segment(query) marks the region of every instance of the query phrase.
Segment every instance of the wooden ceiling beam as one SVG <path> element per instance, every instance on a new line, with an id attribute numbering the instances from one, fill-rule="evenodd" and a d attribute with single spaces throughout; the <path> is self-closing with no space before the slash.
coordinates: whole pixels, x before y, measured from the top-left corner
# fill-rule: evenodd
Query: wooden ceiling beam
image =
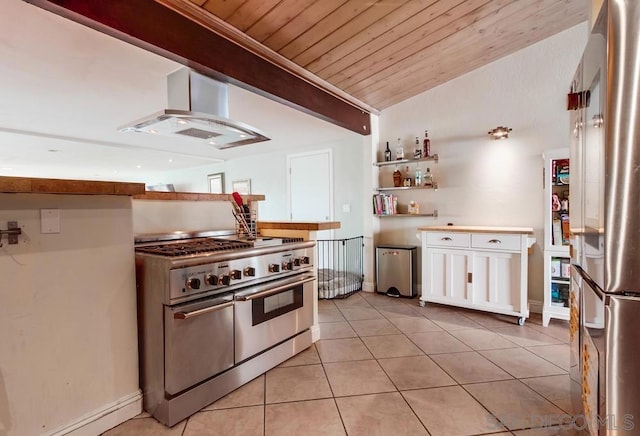
<path id="1" fill-rule="evenodd" d="M 349 103 L 274 64 L 153 0 L 120 0 L 98 1 L 74 0 L 25 0 L 28 2 L 51 12 L 175 61 L 221 81 L 230 83 L 362 135 L 370 135 L 370 117 L 368 112 Z"/>

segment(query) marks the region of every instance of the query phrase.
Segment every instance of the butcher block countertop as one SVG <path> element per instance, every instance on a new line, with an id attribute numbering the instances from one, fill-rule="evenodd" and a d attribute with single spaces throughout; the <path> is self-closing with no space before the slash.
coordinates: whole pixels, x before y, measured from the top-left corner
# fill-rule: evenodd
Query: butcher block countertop
<path id="1" fill-rule="evenodd" d="M 479 226 L 451 226 L 444 225 L 440 226 L 432 226 L 418 227 L 418 231 L 434 231 L 457 232 L 465 232 L 488 233 L 513 233 L 528 234 L 533 233 L 533 228 L 525 227 L 501 227 Z"/>
<path id="2" fill-rule="evenodd" d="M 233 199 L 232 194 L 219 194 L 201 193 L 181 192 L 145 191 L 142 193 L 133 197 L 136 200 L 183 200 L 190 201 L 232 201 Z M 265 200 L 265 195 L 243 195 L 243 199 L 250 201 L 261 201 Z"/>
<path id="3" fill-rule="evenodd" d="M 290 230 L 298 230 L 317 231 L 334 229 L 338 229 L 341 227 L 341 223 L 337 221 L 308 222 L 302 221 L 257 221 L 257 227 L 261 230 L 269 229 Z"/>
<path id="4" fill-rule="evenodd" d="M 27 193 L 50 194 L 69 194 L 92 195 L 115 195 L 130 196 L 145 193 L 145 183 L 112 182 L 108 181 L 74 180 L 60 179 L 13 177 L 0 176 L 0 193 Z"/>

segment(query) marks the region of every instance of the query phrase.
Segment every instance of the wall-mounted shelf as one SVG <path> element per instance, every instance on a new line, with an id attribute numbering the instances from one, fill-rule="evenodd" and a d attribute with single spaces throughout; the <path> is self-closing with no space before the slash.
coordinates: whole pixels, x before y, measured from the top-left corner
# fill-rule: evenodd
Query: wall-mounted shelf
<path id="1" fill-rule="evenodd" d="M 378 191 L 390 191 L 405 190 L 426 189 L 430 189 L 437 190 L 438 188 L 437 182 L 432 185 L 428 186 L 422 186 L 400 187 L 380 187 L 375 189 Z"/>
<path id="2" fill-rule="evenodd" d="M 435 209 L 433 213 L 419 214 L 399 213 L 393 214 L 377 215 L 374 216 L 382 218 L 389 217 L 405 217 L 403 218 L 412 217 L 432 217 L 437 218 L 438 216 L 438 211 L 436 210 Z"/>
<path id="3" fill-rule="evenodd" d="M 399 165 L 415 163 L 420 162 L 436 162 L 437 164 L 439 158 L 437 153 L 433 155 L 426 158 L 416 159 L 408 159 L 398 160 L 379 162 L 374 163 L 373 165 L 378 166 Z"/>

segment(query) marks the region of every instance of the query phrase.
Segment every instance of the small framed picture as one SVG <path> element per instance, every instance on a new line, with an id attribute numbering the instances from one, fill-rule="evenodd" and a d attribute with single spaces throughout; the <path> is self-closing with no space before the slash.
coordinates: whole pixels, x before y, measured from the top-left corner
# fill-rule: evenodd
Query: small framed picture
<path id="1" fill-rule="evenodd" d="M 209 193 L 220 193 L 220 194 L 224 193 L 224 173 L 216 173 L 208 175 L 208 181 Z"/>
<path id="2" fill-rule="evenodd" d="M 244 194 L 246 195 L 251 194 L 251 183 L 250 179 L 246 179 L 242 180 L 237 180 L 232 182 L 232 190 L 233 192 L 237 192 L 240 194 Z"/>

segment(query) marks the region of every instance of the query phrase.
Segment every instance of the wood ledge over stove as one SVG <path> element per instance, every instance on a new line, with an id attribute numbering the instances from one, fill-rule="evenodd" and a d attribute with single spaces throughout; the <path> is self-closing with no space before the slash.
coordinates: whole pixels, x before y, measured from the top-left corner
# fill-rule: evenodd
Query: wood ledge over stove
<path id="1" fill-rule="evenodd" d="M 433 231 L 456 232 L 464 232 L 487 233 L 508 233 L 531 234 L 533 233 L 533 228 L 523 227 L 503 227 L 481 226 L 460 226 L 456 225 L 452 226 L 444 225 L 439 226 L 432 226 L 418 227 L 418 231 Z"/>
<path id="2" fill-rule="evenodd" d="M 335 229 L 339 229 L 342 224 L 338 221 L 321 221 L 317 222 L 297 221 L 257 221 L 257 227 L 261 230 L 271 229 L 274 230 L 298 230 L 317 231 Z"/>
<path id="3" fill-rule="evenodd" d="M 16 177 L 0 176 L 0 193 L 26 193 L 49 194 L 67 194 L 90 195 L 109 195 L 132 196 L 145 193 L 145 183 L 114 182 L 110 181 L 76 180 L 40 178 Z"/>
<path id="4" fill-rule="evenodd" d="M 232 194 L 218 194 L 202 193 L 180 192 L 147 191 L 146 191 L 138 195 L 134 195 L 134 200 L 165 200 L 172 201 L 170 200 L 189 201 L 232 201 L 233 199 Z M 243 195 L 243 199 L 247 201 L 265 201 L 265 195 L 261 194 L 255 194 L 253 195 Z"/>

